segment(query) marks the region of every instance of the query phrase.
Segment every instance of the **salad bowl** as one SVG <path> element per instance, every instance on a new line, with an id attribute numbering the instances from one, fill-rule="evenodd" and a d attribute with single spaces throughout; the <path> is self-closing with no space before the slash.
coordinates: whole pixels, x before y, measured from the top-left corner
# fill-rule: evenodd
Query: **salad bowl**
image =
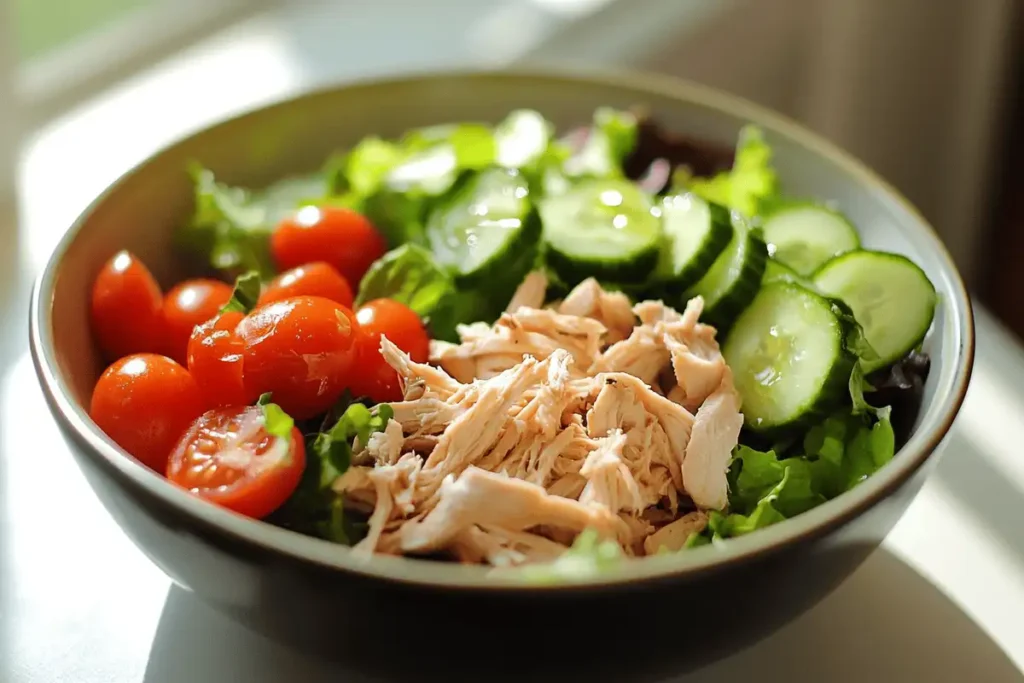
<path id="1" fill-rule="evenodd" d="M 59 244 L 34 288 L 30 316 L 31 352 L 48 404 L 90 486 L 130 539 L 176 583 L 250 627 L 302 648 L 339 659 L 360 670 L 395 676 L 461 678 L 586 675 L 601 680 L 651 680 L 725 656 L 769 634 L 821 600 L 876 549 L 914 497 L 941 450 L 967 390 L 974 354 L 973 320 L 968 295 L 948 253 L 930 226 L 899 193 L 854 159 L 799 126 L 757 106 L 694 84 L 649 76 L 500 72 L 444 74 L 352 84 L 314 91 L 214 125 L 159 152 L 127 172 L 83 213 Z M 832 201 L 858 227 L 864 247 L 906 255 L 924 271 L 938 294 L 934 322 L 922 348 L 932 362 L 915 417 L 893 459 L 853 489 L 782 523 L 728 540 L 628 562 L 566 582 L 507 581 L 477 567 L 385 556 L 365 557 L 330 543 L 237 515 L 207 503 L 174 486 L 127 456 L 89 420 L 90 394 L 104 366 L 89 329 L 89 292 L 98 269 L 119 249 L 128 249 L 146 263 L 164 286 L 190 273 L 175 247 L 174 232 L 193 212 L 194 190 L 185 169 L 197 160 L 228 184 L 262 188 L 281 178 L 315 170 L 331 151 L 350 147 L 367 134 L 394 137 L 411 128 L 460 121 L 497 122 L 514 109 L 539 111 L 562 131 L 589 119 L 596 107 L 629 108 L 638 104 L 671 131 L 729 148 L 748 123 L 762 129 L 782 186 L 793 195 Z"/>

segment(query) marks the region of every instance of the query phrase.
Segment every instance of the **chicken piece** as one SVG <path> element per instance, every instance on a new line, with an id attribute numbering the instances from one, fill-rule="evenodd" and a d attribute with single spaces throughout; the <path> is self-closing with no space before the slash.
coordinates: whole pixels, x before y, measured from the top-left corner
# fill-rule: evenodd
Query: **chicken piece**
<path id="1" fill-rule="evenodd" d="M 627 373 L 639 378 L 647 385 L 653 385 L 660 372 L 670 362 L 670 355 L 659 335 L 655 334 L 654 328 L 643 326 L 633 328 L 632 333 L 625 339 L 612 344 L 594 363 L 589 370 L 590 375 L 606 372 L 620 372 Z"/>
<path id="2" fill-rule="evenodd" d="M 534 391 L 525 394 L 533 393 L 520 410 L 514 411 L 516 419 L 524 423 L 527 430 L 539 433 L 546 439 L 552 438 L 561 426 L 563 412 L 576 397 L 575 389 L 569 382 L 573 359 L 567 352 L 559 350 L 547 359 L 547 380 Z"/>
<path id="3" fill-rule="evenodd" d="M 558 306 L 558 312 L 562 314 L 592 318 L 601 322 L 608 329 L 607 342 L 612 343 L 627 338 L 634 327 L 635 318 L 627 296 L 620 292 L 606 292 L 594 278 L 588 278 L 575 287 Z"/>
<path id="4" fill-rule="evenodd" d="M 353 547 L 353 551 L 358 554 L 372 554 L 376 548 L 384 529 L 384 525 L 390 520 L 394 506 L 394 500 L 391 488 L 400 473 L 395 468 L 386 466 L 372 469 L 366 474 L 375 486 L 376 501 L 374 509 L 368 521 L 368 535 Z"/>
<path id="5" fill-rule="evenodd" d="M 585 505 L 570 499 L 550 495 L 540 486 L 470 466 L 458 478 L 446 477 L 441 486 L 439 502 L 422 520 L 406 522 L 400 529 L 400 547 L 405 552 L 423 552 L 444 549 L 460 534 L 473 525 L 491 526 L 514 531 L 522 531 L 542 525 L 559 528 L 578 533 L 589 527 L 595 528 L 603 537 L 628 538 L 628 530 L 622 520 L 600 507 Z"/>
<path id="6" fill-rule="evenodd" d="M 727 370 L 720 386 L 702 405 L 696 414 L 682 467 L 684 489 L 699 508 L 720 510 L 724 509 L 728 501 L 727 470 L 743 424 L 739 396 L 733 387 L 731 373 Z"/>
<path id="7" fill-rule="evenodd" d="M 444 343 L 431 343 L 430 361 L 438 364 L 447 372 L 455 373 L 462 380 L 471 381 L 467 374 L 471 374 L 473 379 L 490 379 L 517 365 L 528 355 L 538 359 L 545 359 L 561 348 L 559 342 L 541 333 L 525 330 L 513 316 L 504 313 L 488 335 L 462 341 L 459 345 Z M 590 361 L 585 361 L 581 367 L 587 367 Z"/>
<path id="8" fill-rule="evenodd" d="M 665 305 L 661 300 L 645 300 L 636 304 L 632 309 L 635 316 L 640 319 L 642 325 L 654 327 L 658 322 L 675 322 L 681 320 L 681 315 L 674 309 Z"/>
<path id="9" fill-rule="evenodd" d="M 656 504 L 666 497 L 670 506 L 674 508 L 678 500 L 677 492 L 682 489 L 681 454 L 673 451 L 666 431 L 656 415 L 645 406 L 639 394 L 648 393 L 646 386 L 638 382 L 632 386 L 615 381 L 603 383 L 597 398 L 587 416 L 588 432 L 593 437 L 603 437 L 619 428 L 625 433 L 626 439 L 623 456 L 633 476 L 640 488 L 640 494 L 645 507 Z"/>
<path id="10" fill-rule="evenodd" d="M 700 533 L 706 527 L 708 519 L 707 514 L 702 511 L 693 511 L 659 529 L 644 540 L 643 546 L 645 554 L 650 555 L 656 554 L 664 549 L 671 552 L 682 550 L 690 536 L 694 533 Z"/>
<path id="11" fill-rule="evenodd" d="M 507 313 L 515 313 L 521 308 L 527 308 L 540 309 L 543 305 L 549 280 L 543 271 L 531 271 L 516 290 L 506 309 Z"/>
<path id="12" fill-rule="evenodd" d="M 623 373 L 602 373 L 596 377 L 598 383 L 607 383 L 618 384 L 630 389 L 648 411 L 655 416 L 663 428 L 668 439 L 672 454 L 681 463 L 686 451 L 686 447 L 694 421 L 694 416 L 681 406 L 651 391 L 648 386 L 635 376 Z"/>
<path id="13" fill-rule="evenodd" d="M 383 431 L 373 433 L 369 438 L 365 453 L 370 458 L 378 465 L 383 466 L 396 464 L 401 455 L 405 440 L 402 424 L 392 418 L 388 422 Z"/>
<path id="14" fill-rule="evenodd" d="M 592 318 L 564 315 L 551 310 L 531 308 L 521 308 L 514 314 L 499 320 L 499 325 L 508 324 L 514 320 L 521 329 L 542 334 L 550 338 L 572 354 L 577 363 L 582 367 L 589 365 L 600 353 L 607 330 L 601 322 Z"/>
<path id="15" fill-rule="evenodd" d="M 576 473 L 569 473 L 558 477 L 547 488 L 548 495 L 564 497 L 577 500 L 583 491 L 588 480 L 580 474 Z"/>
<path id="16" fill-rule="evenodd" d="M 493 566 L 504 567 L 514 566 L 532 562 L 550 562 L 556 559 L 567 550 L 566 546 L 539 535 L 527 532 L 516 532 L 491 526 L 482 526 L 473 525 L 460 534 L 453 540 L 450 549 L 457 558 L 464 562 L 477 563 L 484 561 Z"/>
<path id="17" fill-rule="evenodd" d="M 373 468 L 369 466 L 350 466 L 344 473 L 332 482 L 331 487 L 335 492 L 344 495 L 346 507 L 367 511 L 372 510 L 376 503 L 376 485 L 369 475 Z"/>
<path id="18" fill-rule="evenodd" d="M 382 335 L 381 340 L 380 351 L 385 360 L 398 374 L 404 388 L 417 380 L 422 380 L 428 390 L 442 400 L 447 399 L 461 388 L 461 384 L 442 370 L 426 364 L 416 363 L 411 360 L 408 355 Z"/>
<path id="19" fill-rule="evenodd" d="M 404 432 L 412 434 L 440 434 L 473 403 L 466 401 L 469 405 L 460 402 L 444 401 L 425 394 L 420 399 L 398 402 L 389 404 L 393 411 L 393 420 L 400 424 Z"/>
<path id="20" fill-rule="evenodd" d="M 601 506 L 614 513 L 627 512 L 639 514 L 645 506 L 642 499 L 638 485 L 628 467 L 622 461 L 622 451 L 626 442 L 626 437 L 620 430 L 616 430 L 599 440 L 599 446 L 587 458 L 580 473 L 589 481 L 578 499 L 583 504 Z"/>
<path id="21" fill-rule="evenodd" d="M 524 391 L 547 375 L 548 364 L 528 357 L 523 362 L 494 379 L 481 384 L 478 397 L 474 405 L 453 420 L 445 430 L 426 462 L 426 469 L 435 470 L 431 473 L 439 479 L 449 474 L 458 472 L 477 461 L 494 446 L 507 420 L 507 412 L 521 397 Z"/>
<path id="22" fill-rule="evenodd" d="M 689 301 L 683 314 L 675 320 L 664 320 L 655 324 L 655 328 L 669 353 L 678 389 L 673 388 L 668 394 L 671 399 L 692 411 L 697 409 L 704 401 L 721 383 L 726 365 L 716 338 L 716 331 L 713 327 L 696 322 L 703 309 L 703 298 L 695 297 Z"/>

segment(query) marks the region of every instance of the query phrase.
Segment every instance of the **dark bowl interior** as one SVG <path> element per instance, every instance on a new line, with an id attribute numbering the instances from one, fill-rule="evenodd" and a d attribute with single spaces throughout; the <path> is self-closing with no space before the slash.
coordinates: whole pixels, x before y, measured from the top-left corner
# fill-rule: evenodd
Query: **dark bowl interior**
<path id="1" fill-rule="evenodd" d="M 35 290 L 31 318 L 33 356 L 49 403 L 91 486 L 131 539 L 175 581 L 241 621 L 301 647 L 344 659 L 357 668 L 411 677 L 487 678 L 588 676 L 604 680 L 649 680 L 720 657 L 772 632 L 828 594 L 874 550 L 910 502 L 963 399 L 973 358 L 973 335 L 969 300 L 948 255 L 926 223 L 891 189 L 857 163 L 801 129 L 751 105 L 694 86 L 644 77 L 599 78 L 507 73 L 439 76 L 355 85 L 316 92 L 216 125 L 159 153 L 125 175 L 85 212 L 57 249 Z M 191 186 L 183 170 L 191 159 L 200 161 L 228 183 L 259 187 L 289 174 L 316 169 L 331 151 L 351 145 L 366 134 L 397 135 L 409 127 L 463 120 L 497 121 L 513 108 L 537 108 L 563 129 L 587 121 L 597 106 L 646 106 L 668 129 L 731 146 L 741 125 L 753 120 L 764 127 L 786 189 L 793 194 L 833 200 L 857 223 L 868 246 L 906 253 L 919 262 L 939 288 L 942 303 L 926 347 L 933 360 L 923 408 L 909 440 L 893 462 L 858 489 L 792 521 L 715 548 L 634 563 L 618 574 L 575 587 L 552 589 L 495 584 L 475 570 L 401 559 L 358 562 L 344 549 L 235 516 L 191 498 L 144 469 L 97 431 L 86 415 L 91 388 L 102 367 L 88 330 L 87 301 L 91 281 L 103 262 L 122 247 L 136 252 L 166 286 L 185 271 L 170 242 L 173 229 L 191 212 Z"/>

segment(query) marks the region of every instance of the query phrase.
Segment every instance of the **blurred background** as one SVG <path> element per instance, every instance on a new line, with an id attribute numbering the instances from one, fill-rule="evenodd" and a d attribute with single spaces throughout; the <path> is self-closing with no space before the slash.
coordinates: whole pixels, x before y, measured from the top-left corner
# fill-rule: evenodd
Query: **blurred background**
<path id="1" fill-rule="evenodd" d="M 418 0 L 0 0 L 0 205 L 8 207 L 4 238 L 25 268 L 37 268 L 76 213 L 121 171 L 168 141 L 223 116 L 317 83 L 447 67 L 493 67 L 521 62 L 650 70 L 700 81 L 758 101 L 803 122 L 856 154 L 902 190 L 938 228 L 976 295 L 1020 335 L 1024 336 L 1024 266 L 1024 176 L 1020 168 L 1024 139 L 1014 122 L 1022 120 L 1020 30 L 1024 0 Z"/>

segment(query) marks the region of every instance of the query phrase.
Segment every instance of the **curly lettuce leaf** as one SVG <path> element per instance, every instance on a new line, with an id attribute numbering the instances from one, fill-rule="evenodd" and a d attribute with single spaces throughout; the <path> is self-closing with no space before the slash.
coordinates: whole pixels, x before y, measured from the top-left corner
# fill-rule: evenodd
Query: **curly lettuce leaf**
<path id="1" fill-rule="evenodd" d="M 356 306 L 377 298 L 389 298 L 407 305 L 421 317 L 434 338 L 452 341 L 457 340 L 456 326 L 467 321 L 492 320 L 500 313 L 501 307 L 491 299 L 487 292 L 458 288 L 452 276 L 437 264 L 428 250 L 415 244 L 406 244 L 388 252 L 372 265 L 360 283 L 356 299 Z"/>
<path id="2" fill-rule="evenodd" d="M 689 538 L 686 547 L 695 547 L 709 542 L 742 535 L 796 516 L 854 487 L 891 460 L 895 452 L 895 441 L 887 407 L 868 414 L 841 414 L 830 417 L 810 429 L 804 439 L 800 453 L 781 459 L 774 450 L 762 451 L 743 445 L 736 447 L 729 470 L 730 504 L 728 513 L 712 512 L 706 530 Z"/>
<path id="3" fill-rule="evenodd" d="M 760 215 L 766 206 L 778 198 L 779 188 L 778 176 L 771 164 L 772 152 L 759 127 L 748 125 L 741 130 L 732 169 L 709 178 L 693 177 L 689 169 L 681 168 L 673 175 L 673 186 L 691 191 L 707 200 L 723 205 L 750 217 Z"/>
<path id="4" fill-rule="evenodd" d="M 394 412 L 385 403 L 371 409 L 360 403 L 350 403 L 331 427 L 308 438 L 306 468 L 298 488 L 281 509 L 274 513 L 270 521 L 287 528 L 334 542 L 348 545 L 358 539 L 363 531 L 359 522 L 344 515 L 344 497 L 333 490 L 332 485 L 349 467 L 352 455 L 352 444 L 356 439 L 361 444 L 366 444 L 373 433 L 383 430 Z"/>
<path id="5" fill-rule="evenodd" d="M 318 175 L 283 180 L 262 191 L 256 192 L 242 188 L 229 186 L 217 181 L 212 171 L 193 163 L 188 169 L 194 186 L 195 206 L 192 217 L 178 231 L 176 237 L 180 245 L 205 260 L 214 269 L 231 274 L 256 271 L 264 280 L 274 276 L 275 270 L 269 247 L 269 235 L 280 220 L 301 206 L 318 202 L 328 193 L 324 176 Z"/>
<path id="6" fill-rule="evenodd" d="M 313 441 L 311 450 L 320 465 L 320 489 L 329 489 L 332 483 L 347 470 L 351 461 L 353 443 L 356 438 L 363 445 L 367 444 L 370 436 L 374 433 L 383 430 L 393 415 L 391 407 L 386 404 L 380 404 L 372 410 L 360 403 L 353 403 L 344 412 L 332 428 L 317 435 Z"/>

